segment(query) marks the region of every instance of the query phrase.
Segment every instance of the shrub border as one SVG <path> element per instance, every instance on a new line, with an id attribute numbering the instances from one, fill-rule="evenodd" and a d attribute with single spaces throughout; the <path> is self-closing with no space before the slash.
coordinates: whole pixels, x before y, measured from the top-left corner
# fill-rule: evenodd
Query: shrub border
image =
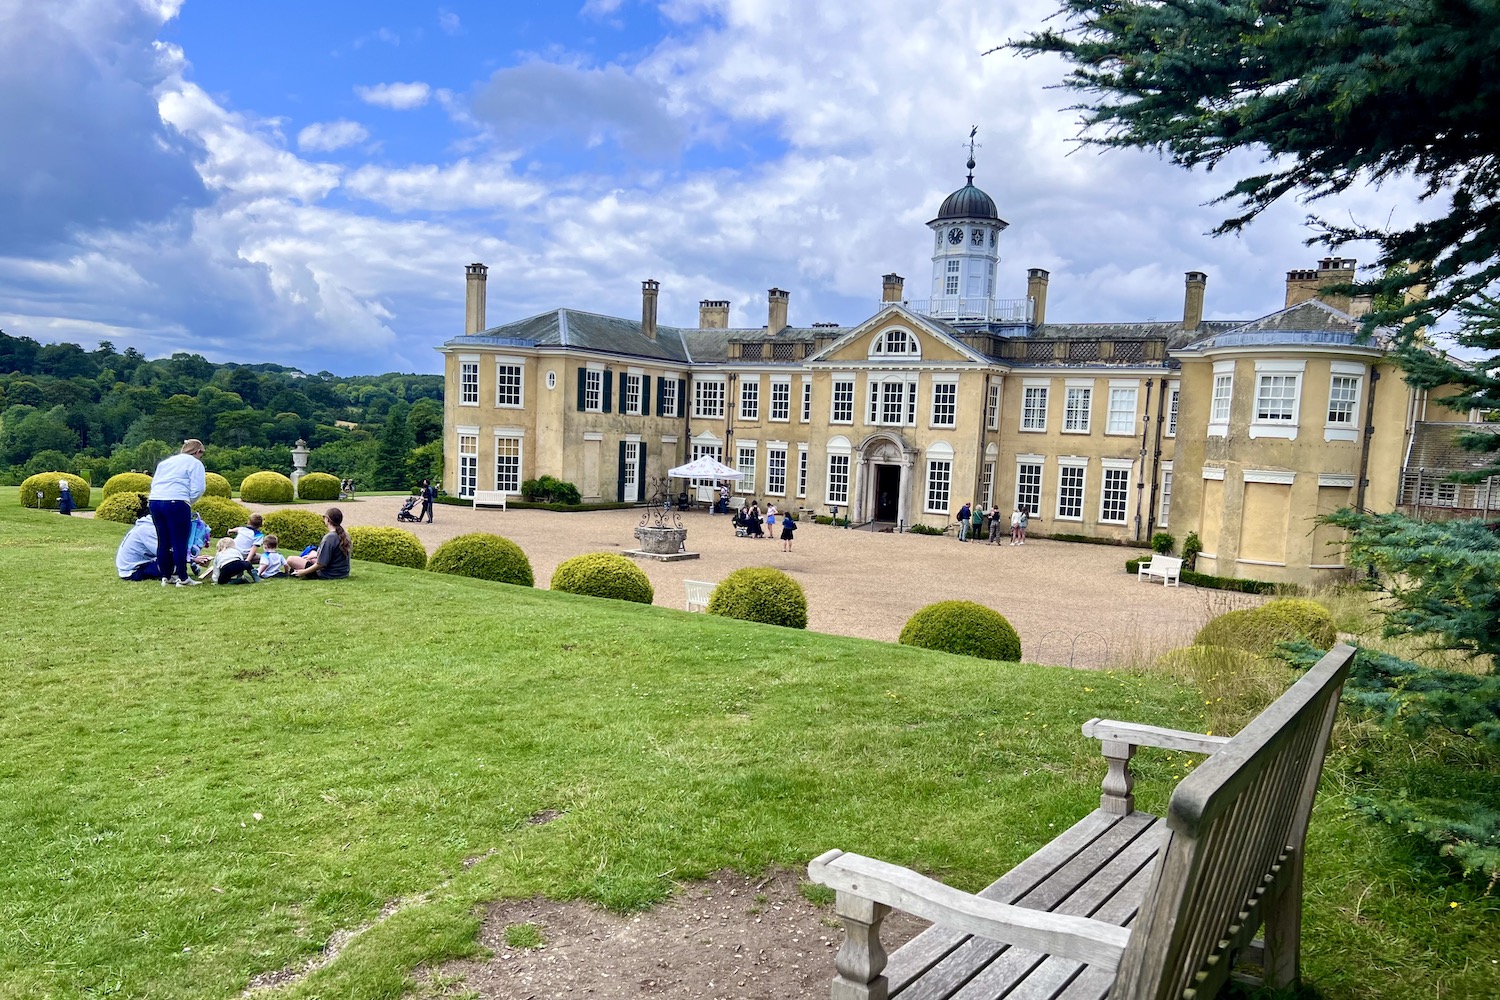
<path id="1" fill-rule="evenodd" d="M 1277 583 L 1245 579 L 1219 577 L 1183 569 L 1179 572 L 1181 582 L 1204 588 L 1244 593 L 1268 595 L 1282 594 L 1289 595 L 1304 593 L 1303 588 L 1293 584 Z M 1126 560 L 1125 566 L 1126 572 L 1132 576 L 1138 575 L 1138 567 L 1147 560 L 1141 559 Z"/>

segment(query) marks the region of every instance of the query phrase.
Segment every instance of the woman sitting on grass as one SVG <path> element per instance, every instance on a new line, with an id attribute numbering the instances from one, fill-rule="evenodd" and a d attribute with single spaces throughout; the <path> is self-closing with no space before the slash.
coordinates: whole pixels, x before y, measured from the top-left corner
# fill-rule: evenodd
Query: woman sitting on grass
<path id="1" fill-rule="evenodd" d="M 350 575 L 350 554 L 352 547 L 351 539 L 342 526 L 343 515 L 339 508 L 328 508 L 324 516 L 324 522 L 328 529 L 315 552 L 307 556 L 292 556 L 287 558 L 287 564 L 293 576 L 304 578 L 315 577 L 319 579 L 343 579 Z"/>

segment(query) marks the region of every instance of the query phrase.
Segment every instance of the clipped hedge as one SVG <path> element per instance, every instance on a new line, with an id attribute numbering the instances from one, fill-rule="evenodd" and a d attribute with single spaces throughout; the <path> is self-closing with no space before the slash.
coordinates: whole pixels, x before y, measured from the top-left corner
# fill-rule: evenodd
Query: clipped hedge
<path id="1" fill-rule="evenodd" d="M 102 498 L 106 500 L 117 493 L 126 492 L 149 494 L 152 481 L 152 477 L 143 473 L 130 472 L 113 475 L 105 482 L 102 492 Z"/>
<path id="2" fill-rule="evenodd" d="M 237 502 L 222 497 L 205 495 L 193 505 L 193 509 L 209 527 L 214 538 L 222 538 L 235 528 L 245 525 L 251 513 L 249 509 Z"/>
<path id="3" fill-rule="evenodd" d="M 53 472 L 44 472 L 26 478 L 20 486 L 20 498 L 22 507 L 57 510 L 60 494 L 58 480 L 68 481 L 75 508 L 88 508 L 90 500 L 91 489 L 87 481 L 71 473 Z M 43 495 L 39 501 L 37 495 L 39 491 Z"/>
<path id="4" fill-rule="evenodd" d="M 1273 594 L 1279 590 L 1294 589 L 1291 585 L 1246 579 L 1222 577 L 1190 571 L 1185 568 L 1180 573 L 1180 582 L 1203 588 L 1252 594 Z M 1146 559 L 1126 560 L 1125 566 L 1126 572 L 1132 576 L 1138 576 L 1138 566 L 1150 561 Z M 1184 560 L 1184 567 L 1189 564 Z"/>
<path id="5" fill-rule="evenodd" d="M 356 526 L 347 529 L 352 543 L 352 558 L 419 570 L 426 568 L 428 557 L 424 546 L 414 534 L 404 529 L 392 527 Z"/>
<path id="6" fill-rule="evenodd" d="M 314 472 L 303 475 L 296 484 L 298 498 L 305 501 L 331 501 L 339 499 L 341 488 L 340 480 L 331 474 Z"/>
<path id="7" fill-rule="evenodd" d="M 1228 612 L 1212 619 L 1200 629 L 1194 640 L 1195 645 L 1223 646 L 1263 655 L 1271 654 L 1279 643 L 1305 640 L 1325 649 L 1330 648 L 1336 639 L 1337 632 L 1331 614 L 1316 602 L 1304 599 L 1289 598 L 1271 601 L 1261 607 Z"/>
<path id="8" fill-rule="evenodd" d="M 294 488 L 291 479 L 279 472 L 261 471 L 246 477 L 240 484 L 240 499 L 246 502 L 261 503 L 291 503 L 294 499 Z"/>
<path id="9" fill-rule="evenodd" d="M 428 560 L 427 568 L 431 571 L 529 587 L 534 585 L 533 571 L 528 559 L 518 545 L 508 539 L 490 533 L 470 533 L 453 538 L 439 546 Z"/>
<path id="10" fill-rule="evenodd" d="M 792 628 L 806 629 L 807 624 L 807 606 L 805 593 L 797 582 L 781 571 L 767 567 L 750 567 L 733 571 L 720 582 L 711 596 L 707 610 L 708 614 Z"/>
<path id="11" fill-rule="evenodd" d="M 654 598 L 654 590 L 646 574 L 627 557 L 612 553 L 590 553 L 568 559 L 558 566 L 551 580 L 551 590 L 601 598 L 651 604 Z"/>
<path id="12" fill-rule="evenodd" d="M 297 554 L 308 545 L 317 545 L 327 532 L 321 513 L 300 509 L 286 509 L 263 513 L 262 532 L 278 535 L 278 548 L 285 554 Z"/>
<path id="13" fill-rule="evenodd" d="M 1018 634 L 1005 617 L 992 609 L 970 601 L 950 600 L 935 603 L 918 610 L 903 627 L 898 640 L 900 644 L 992 660 L 1013 662 L 1020 661 L 1021 645 Z"/>
<path id="14" fill-rule="evenodd" d="M 144 506 L 147 494 L 143 492 L 119 491 L 107 496 L 94 511 L 97 519 L 109 520 L 128 525 L 134 523 L 139 516 L 137 512 Z"/>
<path id="15" fill-rule="evenodd" d="M 213 472 L 205 472 L 205 496 L 223 497 L 227 499 L 232 498 L 232 491 L 230 481 L 221 474 Z"/>

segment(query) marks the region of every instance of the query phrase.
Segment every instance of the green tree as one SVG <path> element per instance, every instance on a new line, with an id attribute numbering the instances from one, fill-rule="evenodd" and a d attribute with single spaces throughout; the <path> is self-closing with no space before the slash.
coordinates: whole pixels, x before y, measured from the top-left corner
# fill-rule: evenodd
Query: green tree
<path id="1" fill-rule="evenodd" d="M 1351 566 L 1376 568 L 1394 604 L 1385 615 L 1385 631 L 1388 636 L 1407 635 L 1432 639 L 1443 648 L 1460 650 L 1475 656 L 1500 657 L 1500 539 L 1478 520 L 1421 522 L 1396 513 L 1372 515 L 1345 509 L 1325 517 L 1324 521 L 1350 531 L 1346 558 Z M 1492 660 L 1492 668 L 1500 673 L 1500 659 Z"/>
<path id="2" fill-rule="evenodd" d="M 403 403 L 398 402 L 390 407 L 380 435 L 376 452 L 376 465 L 370 488 L 385 490 L 401 489 L 410 486 L 409 458 L 415 444 L 407 420 L 408 407 Z"/>
<path id="3" fill-rule="evenodd" d="M 55 451 L 70 455 L 77 451 L 80 444 L 79 435 L 66 423 L 67 413 L 61 406 L 42 411 L 27 407 L 13 407 L 6 411 L 3 428 L 0 432 L 0 449 L 6 462 L 13 465 L 24 464 L 40 451 Z"/>
<path id="4" fill-rule="evenodd" d="M 1384 274 L 1360 286 L 1361 291 L 1398 297 L 1394 309 L 1369 315 L 1367 328 L 1401 321 L 1408 336 L 1500 279 L 1500 75 L 1493 72 L 1495 39 L 1500 36 L 1500 5 L 1488 0 L 1264 0 L 1173 0 L 1062 0 L 1060 25 L 1009 44 L 1024 54 L 1059 53 L 1071 66 L 1063 85 L 1086 95 L 1080 105 L 1087 144 L 1151 149 L 1186 167 L 1213 168 L 1244 149 L 1259 152 L 1267 166 L 1233 184 L 1220 200 L 1235 203 L 1235 212 L 1215 233 L 1236 232 L 1285 195 L 1314 201 L 1359 185 L 1410 174 L 1423 184 L 1429 218 L 1405 228 L 1322 223 L 1322 241 L 1333 247 L 1357 239 L 1375 240 Z M 1430 297 L 1408 301 L 1403 293 L 1421 286 Z M 1411 271 L 1391 265 L 1419 262 Z"/>
<path id="5" fill-rule="evenodd" d="M 417 446 L 422 446 L 441 439 L 443 424 L 443 412 L 441 402 L 426 398 L 421 398 L 411 406 L 407 420 Z"/>

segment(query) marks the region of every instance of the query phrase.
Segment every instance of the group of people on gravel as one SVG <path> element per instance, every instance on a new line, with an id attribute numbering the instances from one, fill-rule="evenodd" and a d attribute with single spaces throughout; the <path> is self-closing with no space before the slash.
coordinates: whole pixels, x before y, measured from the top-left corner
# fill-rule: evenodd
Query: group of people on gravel
<path id="1" fill-rule="evenodd" d="M 195 586 L 207 581 L 216 584 L 251 583 L 280 576 L 337 580 L 349 576 L 352 541 L 342 525 L 343 515 L 339 508 L 331 507 L 322 515 L 326 532 L 318 544 L 295 556 L 282 556 L 277 536 L 264 534 L 262 515 L 255 513 L 219 541 L 212 555 L 204 553 L 211 534 L 191 506 L 205 493 L 206 473 L 201 459 L 205 448 L 199 439 L 187 439 L 178 454 L 161 461 L 153 475 L 151 490 L 116 553 L 116 570 L 122 580 L 160 579 L 162 586 Z"/>
<path id="2" fill-rule="evenodd" d="M 979 541 L 987 537 L 987 544 L 998 545 L 1001 531 L 1006 521 L 998 505 L 993 503 L 987 512 L 982 504 L 965 502 L 957 514 L 959 541 Z M 1008 519 L 1011 545 L 1024 545 L 1029 519 L 1029 512 L 1018 503 Z"/>
<path id="3" fill-rule="evenodd" d="M 752 500 L 749 504 L 741 507 L 734 514 L 735 532 L 737 536 L 759 538 L 776 537 L 776 530 L 779 522 L 781 529 L 780 537 L 783 542 L 783 551 L 790 552 L 797 526 L 796 521 L 788 515 L 781 514 L 775 504 L 768 501 L 763 518 L 758 500 Z"/>

